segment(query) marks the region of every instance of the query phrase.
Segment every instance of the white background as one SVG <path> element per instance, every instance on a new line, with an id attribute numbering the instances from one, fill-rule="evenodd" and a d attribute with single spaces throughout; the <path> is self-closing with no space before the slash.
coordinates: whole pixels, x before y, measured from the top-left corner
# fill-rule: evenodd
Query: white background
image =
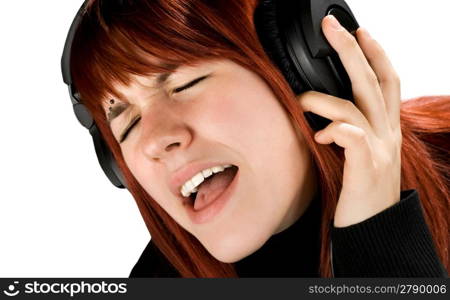
<path id="1" fill-rule="evenodd" d="M 74 16 L 82 1 L 78 0 L 3 1 L 0 10 L 0 136 L 0 277 L 127 277 L 150 237 L 135 203 L 128 191 L 115 188 L 104 175 L 97 161 L 91 137 L 77 121 L 73 113 L 67 90 L 60 73 L 60 59 L 66 35 Z M 450 28 L 448 20 L 449 0 L 407 1 L 379 0 L 375 1 L 347 0 L 360 25 L 368 29 L 372 36 L 379 41 L 388 54 L 402 82 L 402 99 L 426 95 L 450 94 L 449 78 L 450 62 Z"/>

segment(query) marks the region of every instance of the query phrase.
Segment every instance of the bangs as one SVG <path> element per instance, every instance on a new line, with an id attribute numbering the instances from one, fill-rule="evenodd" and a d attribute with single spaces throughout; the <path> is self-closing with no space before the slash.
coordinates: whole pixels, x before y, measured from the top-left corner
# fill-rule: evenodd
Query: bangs
<path id="1" fill-rule="evenodd" d="M 75 86 L 81 94 L 81 98 L 96 106 L 109 95 L 116 97 L 122 101 L 127 101 L 115 87 L 117 85 L 129 85 L 133 76 L 154 76 L 159 73 L 170 73 L 177 65 L 194 65 L 200 60 L 216 57 L 225 56 L 221 50 L 230 48 L 229 42 L 218 33 L 211 24 L 215 20 L 208 20 L 193 12 L 202 11 L 209 8 L 202 5 L 202 1 L 150 1 L 146 0 L 134 1 L 118 1 L 114 0 L 102 1 L 93 0 L 89 2 L 83 19 L 76 33 L 72 47 L 71 68 Z"/>

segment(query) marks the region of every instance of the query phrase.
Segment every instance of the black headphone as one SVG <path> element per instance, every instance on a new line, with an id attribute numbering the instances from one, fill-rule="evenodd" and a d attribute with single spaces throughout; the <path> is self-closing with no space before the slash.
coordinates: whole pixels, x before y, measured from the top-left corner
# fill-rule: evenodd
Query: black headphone
<path id="1" fill-rule="evenodd" d="M 329 44 L 321 29 L 322 19 L 327 15 L 334 15 L 345 28 L 354 35 L 359 26 L 349 7 L 344 0 L 260 0 L 254 15 L 256 30 L 261 43 L 268 55 L 279 68 L 290 85 L 296 95 L 309 90 L 313 90 L 339 97 L 353 102 L 353 98 L 350 80 L 336 52 Z M 89 111 L 80 101 L 80 95 L 73 83 L 70 66 L 72 45 L 75 34 L 86 10 L 87 0 L 86 0 L 79 10 L 68 32 L 61 61 L 62 74 L 64 82 L 68 85 L 70 97 L 76 117 L 81 124 L 88 129 L 93 139 L 98 160 L 104 172 L 113 185 L 119 188 L 127 188 L 124 178 L 110 150 L 101 135 Z M 325 128 L 331 121 L 323 117 L 310 112 L 304 112 L 305 116 L 311 127 L 315 131 Z M 124 0 L 110 0 L 105 2 L 115 2 L 120 5 Z"/>

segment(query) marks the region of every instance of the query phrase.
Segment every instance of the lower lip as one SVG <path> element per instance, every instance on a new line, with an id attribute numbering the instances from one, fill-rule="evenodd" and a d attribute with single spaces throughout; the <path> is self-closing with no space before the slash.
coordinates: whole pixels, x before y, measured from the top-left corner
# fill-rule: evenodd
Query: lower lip
<path id="1" fill-rule="evenodd" d="M 239 177 L 239 168 L 234 176 L 233 180 L 227 188 L 212 202 L 205 207 L 198 211 L 194 210 L 193 205 L 189 204 L 185 204 L 189 217 L 194 224 L 202 224 L 208 222 L 218 214 L 220 213 L 223 208 L 229 200 L 233 194 L 236 188 Z"/>

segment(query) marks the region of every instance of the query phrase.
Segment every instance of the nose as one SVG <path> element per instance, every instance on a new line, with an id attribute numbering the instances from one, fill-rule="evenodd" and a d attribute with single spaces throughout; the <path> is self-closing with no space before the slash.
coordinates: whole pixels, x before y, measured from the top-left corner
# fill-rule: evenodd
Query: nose
<path id="1" fill-rule="evenodd" d="M 150 112 L 144 112 L 141 118 L 142 126 L 142 131 L 139 143 L 142 151 L 147 158 L 153 161 L 162 161 L 167 160 L 168 156 L 175 155 L 187 147 L 191 141 L 192 137 L 191 132 L 182 118 L 182 114 L 178 114 L 173 111 L 165 111 L 161 110 Z"/>

